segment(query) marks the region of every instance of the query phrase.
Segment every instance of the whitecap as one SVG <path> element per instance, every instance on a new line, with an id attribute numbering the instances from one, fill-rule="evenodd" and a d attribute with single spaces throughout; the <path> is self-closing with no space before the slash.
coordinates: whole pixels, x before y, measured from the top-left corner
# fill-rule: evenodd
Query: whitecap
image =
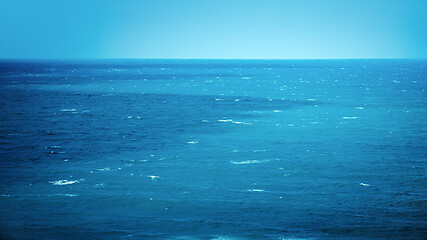
<path id="1" fill-rule="evenodd" d="M 341 118 L 351 120 L 356 119 L 360 117 L 343 117 Z"/>
<path id="2" fill-rule="evenodd" d="M 146 176 L 152 179 L 152 180 L 159 179 L 161 178 L 159 176 L 151 175 Z"/>
<path id="3" fill-rule="evenodd" d="M 255 149 L 256 150 L 252 150 L 252 152 L 265 152 L 268 150 L 263 149 L 259 150 Z"/>
<path id="4" fill-rule="evenodd" d="M 239 165 L 244 164 L 248 164 L 261 163 L 261 161 L 257 160 L 246 160 L 244 161 L 237 161 L 239 162 L 235 161 L 231 161 L 232 164 L 236 164 Z"/>
<path id="5" fill-rule="evenodd" d="M 61 111 L 66 112 L 73 112 L 77 110 L 75 109 L 61 109 Z"/>
<path id="6" fill-rule="evenodd" d="M 197 141 L 190 141 L 186 143 L 190 144 L 197 144 L 199 142 Z"/>
<path id="7" fill-rule="evenodd" d="M 263 192 L 266 190 L 260 189 L 250 189 L 246 191 L 250 192 Z"/>
<path id="8" fill-rule="evenodd" d="M 243 240 L 242 238 L 234 237 L 223 236 L 219 236 L 211 239 L 212 240 Z"/>
<path id="9" fill-rule="evenodd" d="M 230 121 L 235 124 L 240 124 L 251 125 L 252 123 L 241 122 L 235 121 Z"/>
<path id="10" fill-rule="evenodd" d="M 52 183 L 54 185 L 68 185 L 76 183 L 80 183 L 79 182 L 78 180 L 58 180 L 54 181 L 51 181 L 48 183 Z"/>
<path id="11" fill-rule="evenodd" d="M 280 110 L 275 110 L 272 112 L 278 113 L 279 112 L 283 112 Z"/>
<path id="12" fill-rule="evenodd" d="M 221 122 L 233 122 L 233 120 L 229 119 L 221 119 L 217 121 Z"/>
<path id="13" fill-rule="evenodd" d="M 97 169 L 95 170 L 102 171 L 110 171 L 112 170 L 108 167 L 104 167 L 106 168 Z"/>
<path id="14" fill-rule="evenodd" d="M 279 240 L 308 240 L 313 238 L 302 238 L 288 237 L 280 237 Z"/>
<path id="15" fill-rule="evenodd" d="M 218 120 L 218 122 L 222 122 L 227 123 L 227 122 L 235 124 L 238 124 L 251 125 L 252 123 L 243 122 L 239 121 L 234 121 L 231 119 L 222 119 Z"/>
<path id="16" fill-rule="evenodd" d="M 371 184 L 361 183 L 359 184 L 362 186 L 364 186 L 369 187 L 370 185 Z"/>
<path id="17" fill-rule="evenodd" d="M 55 145 L 53 146 L 49 146 L 45 148 L 55 149 L 58 149 L 62 147 L 60 146 Z"/>
<path id="18" fill-rule="evenodd" d="M 47 196 L 58 196 L 71 197 L 75 197 L 79 195 L 77 194 L 51 194 Z"/>

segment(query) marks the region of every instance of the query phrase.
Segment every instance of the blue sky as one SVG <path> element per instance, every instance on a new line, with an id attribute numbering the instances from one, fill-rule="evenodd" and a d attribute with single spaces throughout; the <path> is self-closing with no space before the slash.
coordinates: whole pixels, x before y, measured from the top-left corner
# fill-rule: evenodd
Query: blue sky
<path id="1" fill-rule="evenodd" d="M 79 0 L 0 0 L 0 58 L 216 58 L 285 59 L 351 58 L 427 58 L 427 0 L 219 0 Z"/>

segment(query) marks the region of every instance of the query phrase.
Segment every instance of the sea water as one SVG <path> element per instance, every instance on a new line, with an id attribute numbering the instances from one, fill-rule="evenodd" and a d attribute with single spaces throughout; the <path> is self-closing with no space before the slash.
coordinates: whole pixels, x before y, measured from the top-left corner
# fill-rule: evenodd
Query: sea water
<path id="1" fill-rule="evenodd" d="M 427 235 L 426 157 L 427 137 L 426 111 L 427 61 L 421 60 L 146 60 L 53 60 L 47 61 L 25 60 L 1 60 L 0 69 L 0 237 L 6 239 L 424 239 Z"/>

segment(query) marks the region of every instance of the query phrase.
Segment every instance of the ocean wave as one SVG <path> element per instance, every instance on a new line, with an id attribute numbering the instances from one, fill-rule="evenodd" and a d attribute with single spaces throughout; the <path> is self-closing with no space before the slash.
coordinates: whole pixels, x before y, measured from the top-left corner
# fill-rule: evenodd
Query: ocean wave
<path id="1" fill-rule="evenodd" d="M 75 109 L 62 109 L 59 111 L 66 112 L 74 112 L 77 110 Z"/>
<path id="2" fill-rule="evenodd" d="M 161 178 L 159 176 L 151 175 L 146 176 L 152 179 L 152 180 L 159 179 Z"/>
<path id="3" fill-rule="evenodd" d="M 314 238 L 304 238 L 290 237 L 280 237 L 279 240 L 314 240 Z"/>
<path id="4" fill-rule="evenodd" d="M 266 162 L 269 160 L 246 160 L 244 161 L 231 161 L 232 164 L 240 165 L 249 164 L 254 164 Z"/>
<path id="5" fill-rule="evenodd" d="M 217 121 L 221 122 L 232 122 L 232 120 L 230 119 L 221 119 Z"/>
<path id="6" fill-rule="evenodd" d="M 250 125 L 253 123 L 242 122 L 238 121 L 234 121 L 231 119 L 221 119 L 217 121 L 220 122 L 228 123 L 239 124 Z"/>
<path id="7" fill-rule="evenodd" d="M 49 183 L 53 184 L 54 185 L 68 185 L 76 183 L 78 183 L 81 181 L 77 180 L 58 180 L 54 181 L 50 181 Z"/>
<path id="8" fill-rule="evenodd" d="M 262 149 L 255 149 L 250 151 L 254 152 L 265 152 L 268 150 Z"/>
<path id="9" fill-rule="evenodd" d="M 108 167 L 104 167 L 106 168 L 95 169 L 98 171 L 111 171 L 112 169 Z"/>
<path id="10" fill-rule="evenodd" d="M 54 149 L 60 149 L 61 147 L 62 146 L 55 145 L 53 146 L 48 146 L 45 148 Z"/>
<path id="11" fill-rule="evenodd" d="M 71 197 L 75 197 L 80 195 L 76 194 L 62 194 L 58 193 L 60 194 L 51 194 L 47 196 L 56 196 Z"/>
<path id="12" fill-rule="evenodd" d="M 263 189 L 249 189 L 246 191 L 251 192 L 265 192 L 265 190 Z"/>
<path id="13" fill-rule="evenodd" d="M 167 239 L 172 240 L 197 240 L 206 239 L 205 237 L 193 236 L 189 236 L 183 235 L 185 236 L 175 236 L 171 238 L 167 238 Z M 209 238 L 209 240 L 244 240 L 248 238 L 244 238 L 233 236 L 234 237 L 226 236 L 217 236 Z"/>
<path id="14" fill-rule="evenodd" d="M 241 124 L 250 125 L 253 123 L 240 122 L 236 121 L 232 121 L 232 123 L 237 124 Z"/>
<path id="15" fill-rule="evenodd" d="M 341 118 L 351 120 L 355 119 L 360 118 L 356 116 L 352 116 L 354 117 L 343 117 Z"/>

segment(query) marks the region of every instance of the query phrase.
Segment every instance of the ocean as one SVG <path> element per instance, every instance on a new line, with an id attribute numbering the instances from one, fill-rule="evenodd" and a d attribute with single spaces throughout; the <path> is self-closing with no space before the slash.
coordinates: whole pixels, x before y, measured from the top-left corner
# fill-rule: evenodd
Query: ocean
<path id="1" fill-rule="evenodd" d="M 0 60 L 0 238 L 5 239 L 232 239 L 250 239 L 427 239 L 427 233 L 427 167 L 427 92 L 427 60 L 380 59 L 360 60 L 234 60 L 108 59 L 104 60 Z"/>

